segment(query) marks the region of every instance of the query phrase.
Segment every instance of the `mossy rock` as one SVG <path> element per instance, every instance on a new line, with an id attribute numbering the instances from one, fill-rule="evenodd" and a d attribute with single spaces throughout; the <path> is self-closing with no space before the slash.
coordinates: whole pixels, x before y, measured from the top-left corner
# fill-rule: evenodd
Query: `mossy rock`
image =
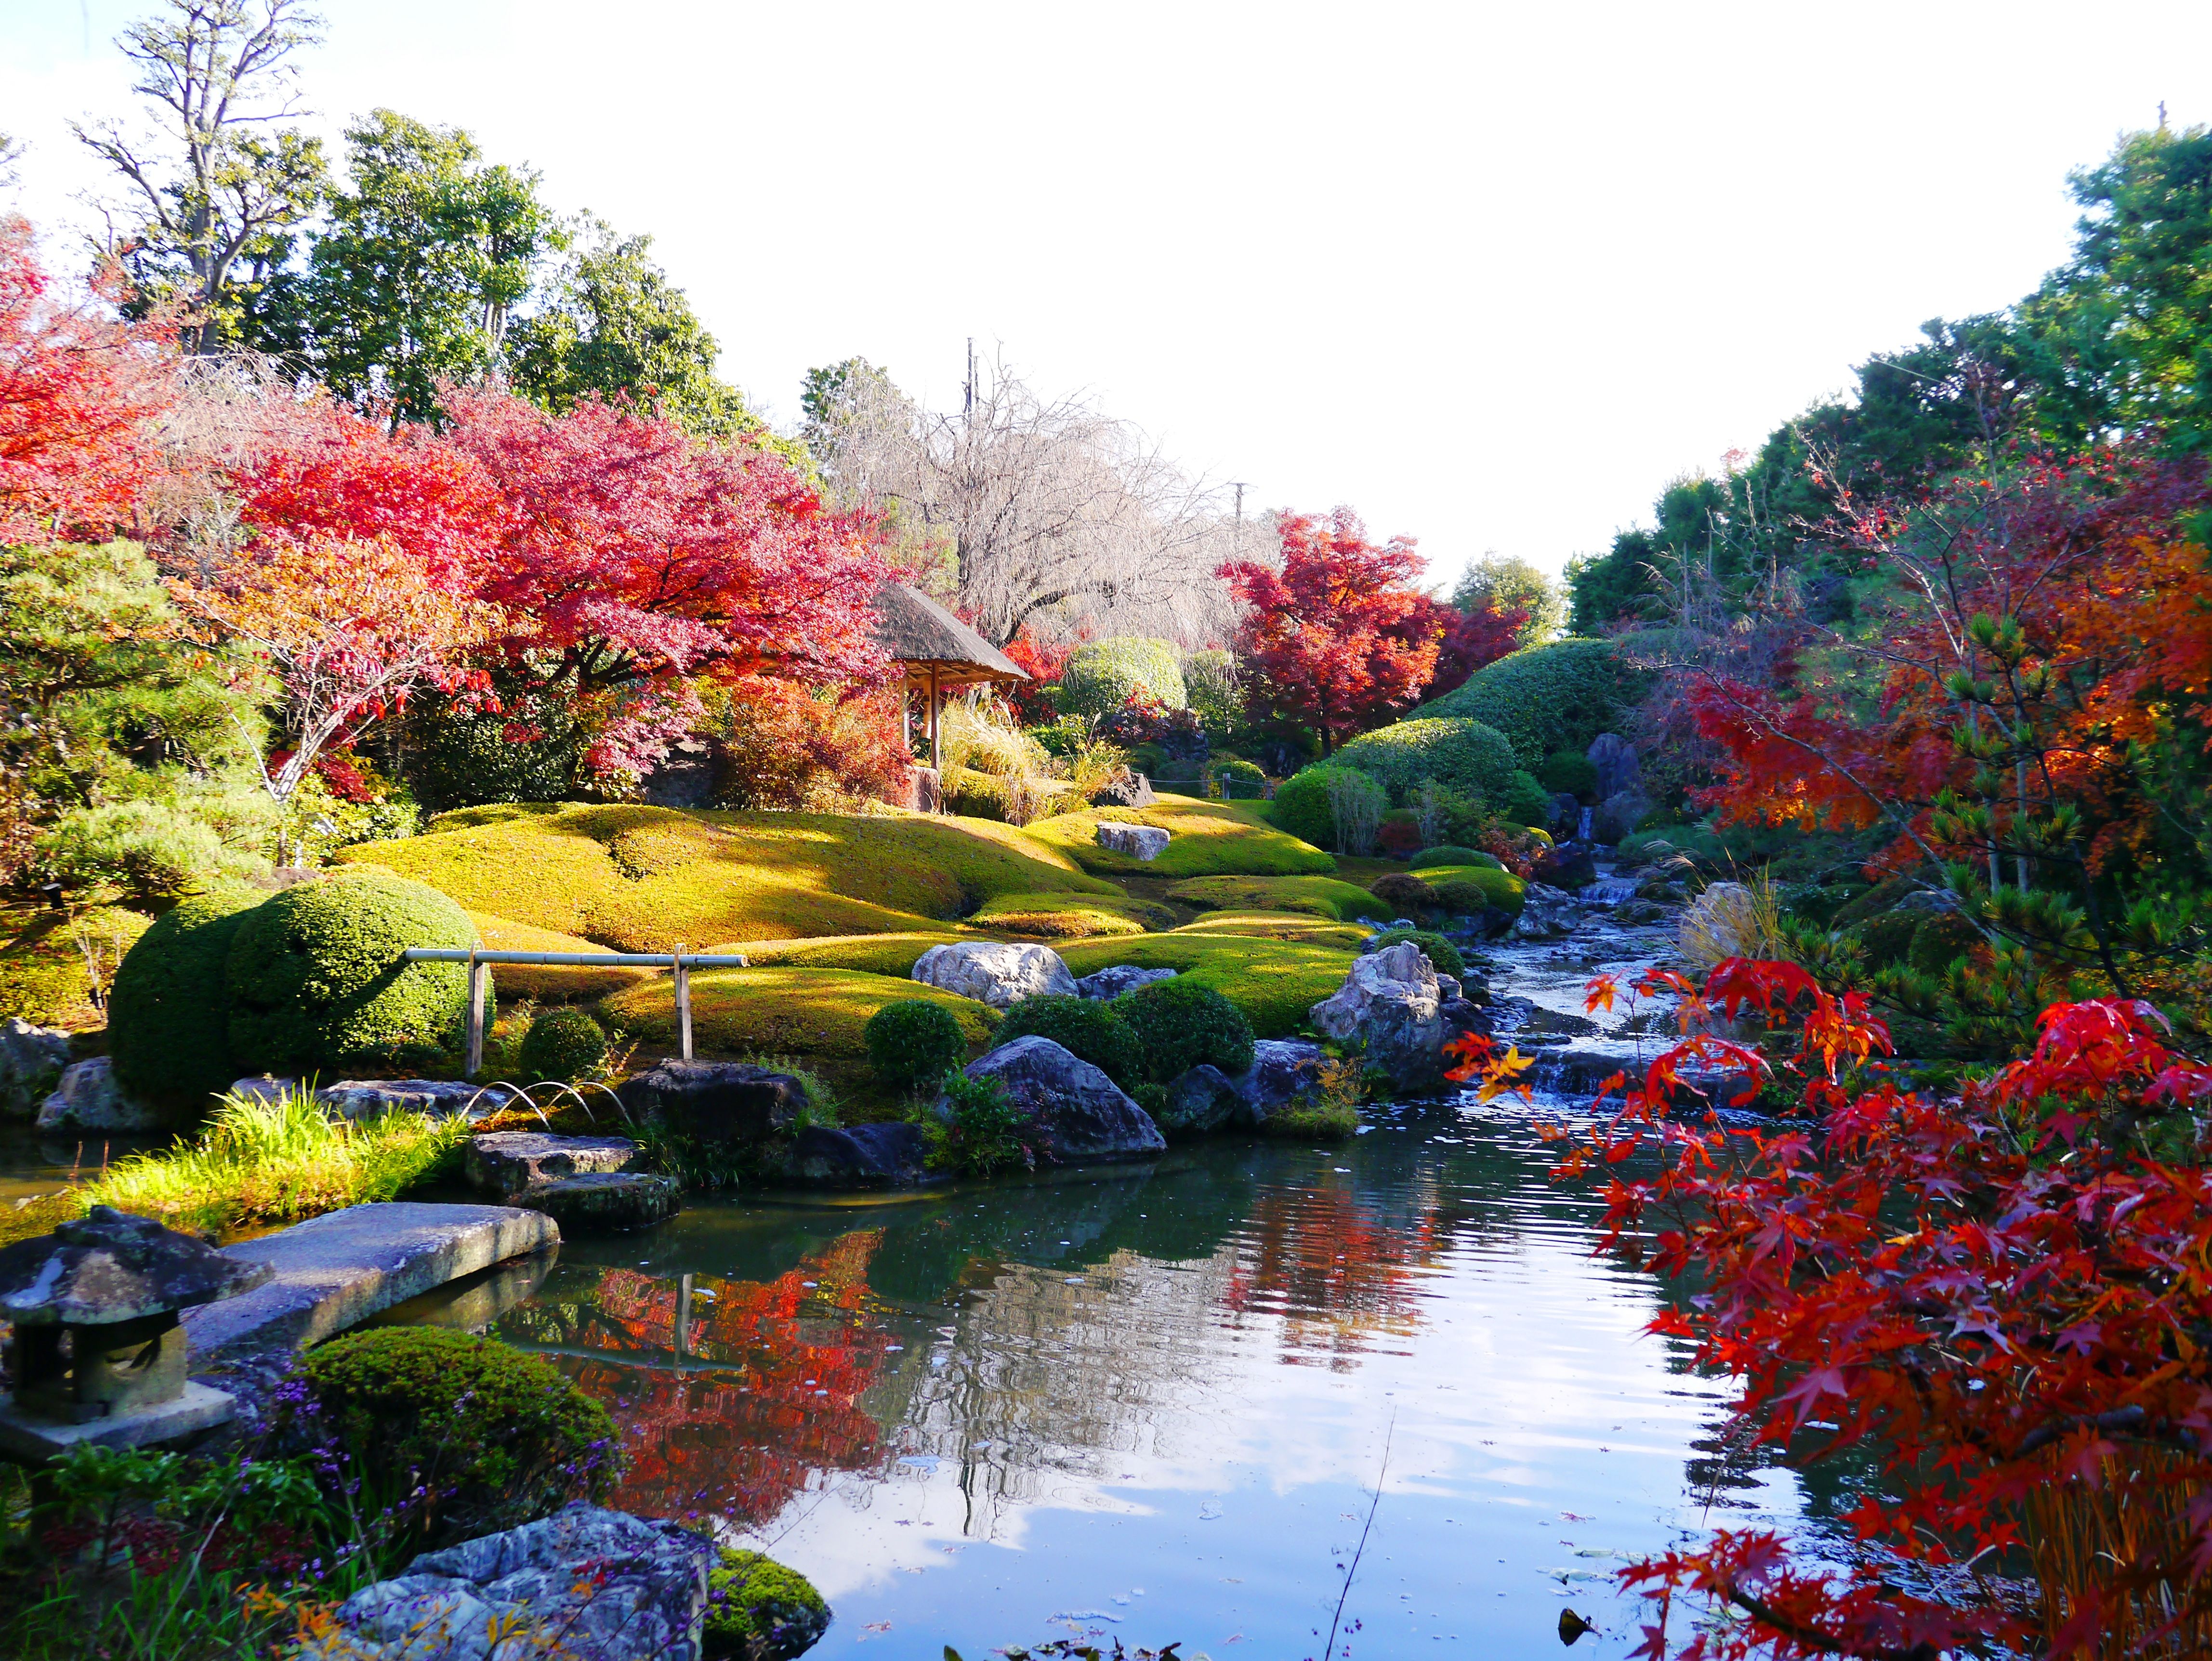
<path id="1" fill-rule="evenodd" d="M 131 1098 L 176 1115 L 197 1110 L 234 1083 L 243 1070 L 234 1063 L 230 1040 L 229 959 L 240 926 L 270 896 L 247 890 L 225 890 L 185 899 L 149 927 L 123 960 L 108 1001 L 109 1053 L 116 1080 Z"/>
<path id="2" fill-rule="evenodd" d="M 858 971 L 776 965 L 702 971 L 690 977 L 695 1043 L 702 1051 L 731 1056 L 762 1054 L 826 1057 L 858 1063 L 867 1057 L 866 1030 L 870 1019 L 887 1003 L 911 999 L 940 1003 L 952 1013 L 971 1044 L 987 1041 L 1000 1019 L 991 1007 L 915 982 Z M 608 1025 L 653 1045 L 672 1049 L 678 1037 L 672 985 L 665 977 L 604 1000 L 599 1008 Z"/>
<path id="3" fill-rule="evenodd" d="M 447 894 L 471 909 L 625 951 L 665 952 L 675 946 L 927 930 L 1000 895 L 1059 891 L 1115 894 L 1114 887 L 1012 827 L 975 819 L 903 813 L 692 812 L 638 806 L 512 803 L 439 815 L 422 836 L 342 849 L 340 861 L 380 863 Z"/>
<path id="4" fill-rule="evenodd" d="M 1344 922 L 1367 916 L 1388 922 L 1394 914 L 1367 890 L 1328 876 L 1264 877 L 1215 876 L 1185 880 L 1167 890 L 1167 897 L 1201 910 L 1263 911 L 1311 915 Z"/>
<path id="5" fill-rule="evenodd" d="M 409 948 L 467 949 L 481 944 L 467 916 L 453 900 L 423 885 L 377 873 L 354 873 L 306 883 L 275 894 L 245 916 L 228 955 L 229 1048 L 241 1071 L 338 1076 L 422 1070 L 459 1047 L 465 1036 L 469 971 L 464 963 L 407 963 L 401 955 Z"/>
<path id="6" fill-rule="evenodd" d="M 1162 794 L 1152 806 L 1139 809 L 1098 808 L 1033 822 L 1022 835 L 1092 873 L 1171 879 L 1220 874 L 1270 875 L 1333 874 L 1337 868 L 1334 857 L 1269 824 L 1252 806 Z M 1097 827 L 1101 821 L 1152 825 L 1170 831 L 1170 843 L 1151 862 L 1097 846 Z"/>
<path id="7" fill-rule="evenodd" d="M 1177 922 L 1176 914 L 1162 904 L 1127 896 L 1062 893 L 1006 895 L 986 903 L 968 920 L 973 927 L 1006 933 L 1050 938 L 1079 938 L 1111 934 L 1133 934 L 1171 928 Z"/>
<path id="8" fill-rule="evenodd" d="M 1078 977 L 1120 963 L 1176 969 L 1182 977 L 1219 992 L 1244 1015 L 1257 1037 L 1291 1037 L 1307 1024 L 1310 1006 L 1337 992 L 1348 973 L 1354 953 L 1328 946 L 1239 934 L 1206 934 L 1201 922 L 1178 930 L 1132 939 L 1078 942 L 1061 949 L 1060 955 Z"/>
<path id="9" fill-rule="evenodd" d="M 13 1016 L 42 1026 L 83 1027 L 100 1024 L 103 1013 L 94 1002 L 87 954 L 109 977 L 155 921 L 141 913 L 118 906 L 99 906 L 70 916 L 44 909 L 9 920 L 19 926 L 0 947 L 0 1019 Z"/>
<path id="10" fill-rule="evenodd" d="M 829 1606 L 805 1577 L 756 1551 L 723 1546 L 716 1566 L 710 1569 L 702 1646 L 706 1656 L 746 1661 L 790 1661 L 812 1646 L 827 1630 L 831 1613 Z"/>
<path id="11" fill-rule="evenodd" d="M 1875 917 L 1888 913 L 1918 886 L 1911 878 L 1898 876 L 1886 879 L 1838 910 L 1831 921 L 1832 928 L 1848 931 Z"/>

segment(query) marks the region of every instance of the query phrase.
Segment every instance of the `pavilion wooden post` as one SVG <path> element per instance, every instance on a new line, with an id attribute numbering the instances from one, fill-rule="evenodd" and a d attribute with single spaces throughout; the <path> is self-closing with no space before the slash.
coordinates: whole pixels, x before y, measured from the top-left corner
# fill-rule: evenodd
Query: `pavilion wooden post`
<path id="1" fill-rule="evenodd" d="M 467 964 L 467 989 L 468 1008 L 466 1074 L 472 1078 L 482 1070 L 483 1065 L 485 1028 L 485 993 L 489 965 L 479 961 L 472 949 Z"/>
<path id="2" fill-rule="evenodd" d="M 673 986 L 679 1031 L 680 1059 L 688 1062 L 693 1059 L 693 1027 L 689 971 L 684 958 L 684 944 L 679 941 L 676 945 L 672 962 Z"/>
<path id="3" fill-rule="evenodd" d="M 932 769 L 939 773 L 940 781 L 940 802 L 942 799 L 941 724 L 942 696 L 939 683 L 939 669 L 933 664 L 929 670 L 929 701 L 928 729 Z"/>

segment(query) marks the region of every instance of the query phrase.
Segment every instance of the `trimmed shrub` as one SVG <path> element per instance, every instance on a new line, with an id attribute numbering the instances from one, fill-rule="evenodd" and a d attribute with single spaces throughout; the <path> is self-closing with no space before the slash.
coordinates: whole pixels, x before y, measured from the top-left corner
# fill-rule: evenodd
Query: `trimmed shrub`
<path id="1" fill-rule="evenodd" d="M 1908 963 L 1917 930 L 1929 915 L 1919 912 L 1891 910 L 1861 921 L 1844 932 L 1862 948 L 1869 966 L 1876 970 Z"/>
<path id="2" fill-rule="evenodd" d="M 953 1013 L 941 1003 L 908 999 L 887 1003 L 869 1018 L 863 1032 L 871 1067 L 879 1079 L 898 1089 L 911 1089 L 936 1079 L 965 1062 L 969 1044 Z"/>
<path id="3" fill-rule="evenodd" d="M 109 1050 L 115 1079 L 129 1096 L 172 1112 L 196 1109 L 227 1089 L 243 1070 L 234 1063 L 229 1036 L 228 964 L 233 946 L 245 919 L 269 897 L 255 891 L 228 890 L 185 899 L 154 922 L 125 957 L 116 976 L 108 1004 Z"/>
<path id="4" fill-rule="evenodd" d="M 519 1058 L 526 1082 L 550 1080 L 570 1082 L 599 1077 L 605 1072 L 609 1051 L 607 1036 L 599 1022 L 580 1008 L 557 1008 L 541 1013 L 533 1019 L 522 1041 Z"/>
<path id="5" fill-rule="evenodd" d="M 1418 918 L 1436 906 L 1436 892 L 1428 881 L 1407 873 L 1388 873 L 1370 885 L 1370 893 L 1400 914 Z"/>
<path id="6" fill-rule="evenodd" d="M 1234 756 L 1215 757 L 1210 764 L 1210 772 L 1225 792 L 1243 795 L 1255 795 L 1263 787 L 1267 776 L 1263 769 L 1255 763 Z"/>
<path id="7" fill-rule="evenodd" d="M 466 1030 L 468 969 L 462 963 L 406 963 L 400 954 L 409 947 L 468 948 L 478 944 L 475 928 L 456 902 L 423 885 L 378 873 L 356 873 L 301 885 L 272 896 L 246 916 L 233 941 L 228 958 L 230 1050 L 244 1071 L 339 1076 L 356 1068 L 416 1068 L 459 1046 Z"/>
<path id="8" fill-rule="evenodd" d="M 1125 1092 L 1133 1087 L 1144 1077 L 1144 1062 L 1137 1034 L 1109 1002 L 1069 995 L 1032 996 L 1012 1006 L 994 1035 L 994 1049 L 1019 1037 L 1036 1035 L 1055 1042 L 1081 1059 L 1098 1067 Z"/>
<path id="9" fill-rule="evenodd" d="M 1066 712 L 1100 721 L 1119 710 L 1140 687 L 1169 709 L 1187 708 L 1188 698 L 1176 648 L 1168 641 L 1119 636 L 1079 646 L 1069 657 L 1060 674 L 1060 705 Z"/>
<path id="10" fill-rule="evenodd" d="M 1336 815 L 1330 794 L 1331 780 L 1350 777 L 1373 793 L 1377 816 L 1388 805 L 1387 792 L 1365 771 L 1330 762 L 1306 767 L 1280 785 L 1271 807 L 1270 817 L 1276 827 L 1320 849 L 1334 849 L 1338 840 Z"/>
<path id="11" fill-rule="evenodd" d="M 1405 806 L 1408 790 L 1427 779 L 1452 790 L 1498 804 L 1516 764 L 1513 745 L 1499 733 L 1479 721 L 1467 718 L 1427 718 L 1405 721 L 1373 731 L 1341 746 L 1330 759 L 1332 765 L 1358 769 L 1381 783 L 1395 805 Z"/>
<path id="12" fill-rule="evenodd" d="M 1502 861 L 1493 855 L 1482 850 L 1456 846 L 1443 846 L 1426 850 L 1409 861 L 1409 869 L 1418 871 L 1435 867 L 1465 865 L 1478 865 L 1501 870 L 1504 868 Z"/>
<path id="13" fill-rule="evenodd" d="M 1952 964 L 1986 943 L 1981 933 L 1959 911 L 1947 910 L 1929 914 L 1913 932 L 1907 960 L 1912 969 L 1925 974 L 1942 977 Z"/>
<path id="14" fill-rule="evenodd" d="M 1407 940 L 1416 945 L 1428 958 L 1433 967 L 1441 973 L 1457 977 L 1465 972 L 1464 961 L 1456 947 L 1443 936 L 1431 931 L 1417 929 L 1393 929 L 1375 936 L 1376 949 L 1379 951 Z"/>
<path id="15" fill-rule="evenodd" d="M 1458 689 L 1422 709 L 1425 715 L 1469 717 L 1492 727 L 1510 741 L 1523 768 L 1541 767 L 1547 757 L 1559 751 L 1584 752 L 1600 732 L 1618 731 L 1622 716 L 1644 697 L 1650 676 L 1626 661 L 1613 641 L 1570 638 L 1519 650 L 1482 668 Z"/>
<path id="16" fill-rule="evenodd" d="M 1079 942 L 1061 949 L 1063 959 L 1078 977 L 1115 964 L 1176 969 L 1181 981 L 1217 990 L 1243 1014 L 1256 1036 L 1271 1038 L 1294 1036 L 1307 1022 L 1310 1007 L 1340 989 L 1350 967 L 1357 939 L 1316 941 L 1311 931 L 1343 929 L 1343 926 L 1285 917 L 1240 921 L 1211 916 L 1182 929 L 1129 939 Z"/>
<path id="17" fill-rule="evenodd" d="M 1593 795 L 1598 786 L 1598 770 L 1585 754 L 1570 751 L 1559 751 L 1546 757 L 1537 776 L 1547 793 L 1571 794 L 1580 799 Z"/>
<path id="18" fill-rule="evenodd" d="M 1524 907 L 1526 883 L 1507 872 L 1479 867 L 1456 867 L 1442 875 L 1432 874 L 1430 879 L 1435 909 L 1456 916 L 1474 916 L 1493 909 L 1516 917 Z"/>
<path id="19" fill-rule="evenodd" d="M 295 1374 L 305 1398 L 289 1412 L 336 1438 L 366 1479 L 366 1502 L 400 1499 L 421 1486 L 420 1500 L 403 1502 L 416 1534 L 432 1541 L 464 1539 L 541 1519 L 574 1499 L 602 1498 L 612 1487 L 619 1462 L 615 1427 L 605 1408 L 543 1360 L 495 1341 L 439 1327 L 387 1327 L 342 1335 L 307 1353 Z"/>
<path id="20" fill-rule="evenodd" d="M 736 1661 L 790 1661 L 812 1646 L 828 1623 L 830 1611 L 819 1593 L 804 1576 L 758 1552 L 725 1545 L 708 1578 L 708 1601 L 702 1631 L 702 1649 L 709 1658 L 732 1658 Z"/>
<path id="21" fill-rule="evenodd" d="M 1208 733 L 1220 734 L 1231 732 L 1242 718 L 1242 706 L 1236 684 L 1233 659 L 1226 650 L 1212 648 L 1190 653 L 1181 666 L 1188 708 L 1198 716 Z"/>
<path id="22" fill-rule="evenodd" d="M 1383 815 L 1377 831 L 1378 851 L 1388 856 L 1407 857 L 1420 849 L 1422 839 L 1418 817 L 1409 809 L 1395 809 Z"/>
<path id="23" fill-rule="evenodd" d="M 1176 978 L 1141 987 L 1113 1001 L 1115 1010 L 1135 1032 L 1147 1071 L 1155 1081 L 1164 1084 L 1194 1066 L 1210 1063 L 1233 1078 L 1252 1066 L 1255 1040 L 1251 1025 L 1227 997 L 1180 974 Z"/>
<path id="24" fill-rule="evenodd" d="M 1547 825 L 1552 814 L 1549 797 L 1535 777 L 1525 770 L 1514 770 L 1504 794 L 1496 804 L 1501 816 L 1512 824 L 1539 828 Z"/>

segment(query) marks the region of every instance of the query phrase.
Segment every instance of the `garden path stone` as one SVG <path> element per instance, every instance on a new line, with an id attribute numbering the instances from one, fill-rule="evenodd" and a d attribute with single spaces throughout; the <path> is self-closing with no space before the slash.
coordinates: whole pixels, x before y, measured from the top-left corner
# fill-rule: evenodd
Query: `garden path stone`
<path id="1" fill-rule="evenodd" d="M 616 1092 L 633 1121 L 650 1121 L 672 1132 L 699 1141 L 750 1147 L 790 1128 L 810 1101 L 805 1085 L 797 1078 L 750 1064 L 666 1060 L 623 1082 Z"/>
<path id="2" fill-rule="evenodd" d="M 1164 828 L 1102 821 L 1097 827 L 1096 844 L 1105 850 L 1126 854 L 1147 863 L 1157 859 L 1170 843 L 1170 833 Z"/>
<path id="3" fill-rule="evenodd" d="M 908 1123 L 866 1124 L 846 1129 L 809 1126 L 797 1133 L 783 1165 L 784 1178 L 796 1183 L 840 1189 L 867 1189 L 913 1186 L 924 1179 L 927 1142 L 920 1127 Z"/>
<path id="4" fill-rule="evenodd" d="M 534 1186 L 517 1197 L 517 1204 L 550 1214 L 567 1233 L 620 1232 L 653 1226 L 681 1209 L 681 1194 L 677 1183 L 667 1177 L 640 1172 L 614 1171 L 579 1174 L 559 1177 Z"/>
<path id="5" fill-rule="evenodd" d="M 333 1335 L 399 1302 L 508 1259 L 558 1244 L 561 1232 L 554 1220 L 540 1212 L 513 1207 L 393 1202 L 349 1207 L 225 1249 L 226 1255 L 271 1269 L 270 1282 L 228 1301 L 187 1311 L 182 1318 L 196 1366 L 223 1356 L 282 1348 L 302 1348 Z"/>
<path id="6" fill-rule="evenodd" d="M 537 1184 L 577 1175 L 623 1171 L 638 1157 L 640 1145 L 629 1139 L 612 1136 L 562 1135 L 538 1132 L 495 1132 L 473 1136 L 465 1156 L 465 1167 L 471 1186 L 483 1192 L 504 1198 L 517 1195 Z"/>
<path id="7" fill-rule="evenodd" d="M 112 1076 L 109 1057 L 100 1056 L 70 1065 L 62 1073 L 58 1085 L 40 1108 L 35 1127 L 40 1130 L 70 1129 L 132 1132 L 163 1129 L 165 1116 L 158 1110 L 126 1098 Z"/>
<path id="8" fill-rule="evenodd" d="M 1101 1069 L 1048 1038 L 1035 1035 L 1016 1038 L 969 1065 L 965 1071 L 969 1078 L 998 1080 L 1009 1101 L 1031 1118 L 1038 1155 L 1047 1162 L 1069 1165 L 1156 1156 L 1165 1151 L 1166 1142 L 1155 1122 Z M 940 1118 L 950 1118 L 949 1104 L 940 1097 L 936 1110 Z"/>
<path id="9" fill-rule="evenodd" d="M 712 1542 L 672 1522 L 644 1519 L 578 1502 L 541 1521 L 416 1557 L 404 1575 L 366 1587 L 338 1608 L 334 1631 L 302 1646 L 301 1655 L 325 1661 L 486 1661 L 489 1658 L 559 1653 L 583 1661 L 698 1661 L 709 1573 L 717 1557 Z M 494 1651 L 490 1634 L 502 1629 L 512 1632 Z"/>
<path id="10" fill-rule="evenodd" d="M 1075 979 L 1056 952 L 1040 945 L 963 941 L 931 946 L 915 964 L 910 977 L 915 981 L 1003 1009 L 1034 995 L 1077 995 Z"/>
<path id="11" fill-rule="evenodd" d="M 1141 987 L 1175 977 L 1179 971 L 1171 968 L 1143 968 L 1131 964 L 1105 968 L 1076 980 L 1077 993 L 1085 999 L 1109 1000 Z"/>

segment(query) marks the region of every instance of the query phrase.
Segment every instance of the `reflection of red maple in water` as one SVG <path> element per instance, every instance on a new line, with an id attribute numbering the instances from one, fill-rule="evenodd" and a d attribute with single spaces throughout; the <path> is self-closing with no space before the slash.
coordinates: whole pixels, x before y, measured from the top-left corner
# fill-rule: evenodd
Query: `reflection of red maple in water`
<path id="1" fill-rule="evenodd" d="M 1413 1286 L 1417 1270 L 1435 1260 L 1443 1246 L 1433 1206 L 1424 1206 L 1410 1226 L 1383 1220 L 1346 1189 L 1268 1189 L 1259 1196 L 1249 1223 L 1249 1236 L 1224 1298 L 1224 1307 L 1236 1314 L 1273 1314 L 1284 1317 L 1285 1365 L 1310 1365 L 1315 1355 L 1327 1355 L 1340 1369 L 1370 1348 L 1377 1335 L 1409 1337 L 1419 1322 Z"/>
<path id="2" fill-rule="evenodd" d="M 867 1267 L 882 1238 L 879 1232 L 849 1234 L 799 1268 L 766 1284 L 696 1276 L 682 1367 L 671 1366 L 680 1291 L 678 1281 L 610 1269 L 563 1331 L 532 1330 L 538 1340 L 603 1352 L 609 1359 L 557 1358 L 578 1384 L 607 1405 L 622 1429 L 629 1464 L 611 1506 L 651 1517 L 712 1512 L 747 1524 L 772 1518 L 817 1470 L 862 1469 L 876 1460 L 881 1429 L 857 1402 L 883 1365 L 887 1334 L 865 1319 Z"/>

